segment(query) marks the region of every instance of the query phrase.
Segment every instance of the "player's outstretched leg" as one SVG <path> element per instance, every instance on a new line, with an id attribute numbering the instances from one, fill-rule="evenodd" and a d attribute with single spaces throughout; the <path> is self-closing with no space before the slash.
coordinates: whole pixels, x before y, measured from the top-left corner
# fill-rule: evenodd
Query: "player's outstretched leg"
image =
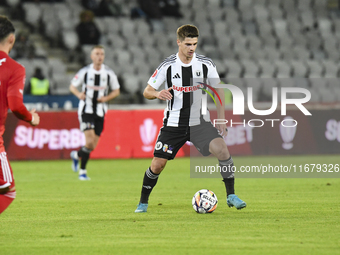
<path id="1" fill-rule="evenodd" d="M 142 188 L 140 201 L 135 212 L 138 213 L 147 212 L 149 196 L 150 196 L 152 190 L 156 184 L 159 176 L 159 174 L 156 174 L 152 172 L 151 167 L 149 167 L 146 171 L 144 175 L 143 184 Z"/>
<path id="2" fill-rule="evenodd" d="M 226 160 L 221 160 L 219 161 L 221 169 L 222 169 L 221 173 L 223 178 L 223 183 L 224 181 L 227 193 L 227 205 L 230 207 L 234 207 L 239 210 L 246 207 L 246 203 L 239 198 L 238 197 L 235 193 L 234 186 L 235 181 L 234 174 L 234 170 L 233 172 L 234 166 L 232 157 L 230 157 Z M 224 169 L 225 171 L 222 170 Z"/>

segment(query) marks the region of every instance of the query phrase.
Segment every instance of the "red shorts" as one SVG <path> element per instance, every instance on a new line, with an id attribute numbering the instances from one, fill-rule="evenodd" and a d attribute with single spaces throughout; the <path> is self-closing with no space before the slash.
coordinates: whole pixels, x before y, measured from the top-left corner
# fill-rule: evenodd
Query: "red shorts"
<path id="1" fill-rule="evenodd" d="M 7 152 L 1 152 L 0 155 L 0 187 L 10 187 L 11 191 L 3 195 L 5 196 L 14 199 L 16 195 L 14 179 L 12 170 L 7 158 L 6 153 Z"/>

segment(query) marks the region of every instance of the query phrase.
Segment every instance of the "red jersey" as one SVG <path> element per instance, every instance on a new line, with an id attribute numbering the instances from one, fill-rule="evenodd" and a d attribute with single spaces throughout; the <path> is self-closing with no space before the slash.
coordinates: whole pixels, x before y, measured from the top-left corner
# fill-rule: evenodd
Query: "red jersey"
<path id="1" fill-rule="evenodd" d="M 19 99 L 16 102 L 22 103 L 20 107 L 22 107 L 23 93 L 24 86 L 25 82 L 25 69 L 22 65 L 15 61 L 11 58 L 4 52 L 0 50 L 0 153 L 5 151 L 4 147 L 3 134 L 5 130 L 5 124 L 9 107 L 9 97 L 13 99 Z M 20 119 L 28 121 L 32 118 L 30 113 L 25 108 L 21 108 L 20 113 L 25 117 Z"/>

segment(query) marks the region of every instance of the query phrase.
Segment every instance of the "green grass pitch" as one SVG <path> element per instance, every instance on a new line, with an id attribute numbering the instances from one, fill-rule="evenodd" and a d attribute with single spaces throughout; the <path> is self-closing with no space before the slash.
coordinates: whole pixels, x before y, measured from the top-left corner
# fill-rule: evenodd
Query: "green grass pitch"
<path id="1" fill-rule="evenodd" d="M 69 161 L 37 161 L 11 162 L 16 181 L 17 198 L 0 217 L 0 248 L 1 254 L 11 255 L 48 254 L 179 254 L 340 254 L 340 179 L 291 179 L 287 178 L 275 179 L 252 179 L 240 178 L 236 180 L 236 193 L 247 202 L 247 208 L 239 211 L 226 205 L 224 184 L 220 179 L 190 179 L 189 158 L 179 158 L 169 162 L 151 196 L 148 212 L 141 214 L 134 213 L 139 197 L 143 175 L 150 163 L 150 159 L 111 160 L 90 160 L 87 171 L 92 180 L 87 182 L 78 181 L 76 173 L 72 172 Z M 286 162 L 299 164 L 317 159 L 325 163 L 340 163 L 339 156 L 295 156 L 291 157 L 234 157 L 235 165 L 244 164 L 251 165 L 254 161 L 273 162 L 279 164 Z M 191 199 L 195 192 L 203 188 L 214 190 L 219 200 L 218 207 L 212 214 L 196 214 L 191 205 Z"/>

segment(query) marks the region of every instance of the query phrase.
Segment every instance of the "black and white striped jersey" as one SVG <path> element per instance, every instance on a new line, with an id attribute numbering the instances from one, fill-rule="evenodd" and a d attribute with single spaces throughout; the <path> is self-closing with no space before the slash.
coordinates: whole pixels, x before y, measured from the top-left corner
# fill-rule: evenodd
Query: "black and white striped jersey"
<path id="1" fill-rule="evenodd" d="M 201 111 L 203 94 L 206 93 L 201 89 L 203 83 L 213 86 L 221 82 L 215 65 L 210 58 L 194 53 L 192 61 L 188 64 L 184 64 L 180 59 L 178 53 L 170 56 L 163 61 L 155 71 L 148 81 L 149 85 L 158 90 L 163 83 L 165 84 L 165 89 L 172 87 L 171 92 L 173 96 L 172 100 L 168 101 L 167 107 L 164 112 L 164 126 L 171 126 L 175 127 L 186 126 L 192 126 L 199 125 L 203 121 L 210 121 L 210 116 L 208 111 L 204 116 Z"/>
<path id="2" fill-rule="evenodd" d="M 98 71 L 93 68 L 93 64 L 91 64 L 81 68 L 72 80 L 71 84 L 76 87 L 82 85 L 82 91 L 84 91 L 86 96 L 85 100 L 79 100 L 78 112 L 79 116 L 84 113 L 93 114 L 94 112 L 97 116 L 104 117 L 107 110 L 107 104 L 97 102 L 97 99 L 108 94 L 109 85 L 112 90 L 120 89 L 117 77 L 113 70 L 104 64 L 102 64 L 101 69 Z"/>

